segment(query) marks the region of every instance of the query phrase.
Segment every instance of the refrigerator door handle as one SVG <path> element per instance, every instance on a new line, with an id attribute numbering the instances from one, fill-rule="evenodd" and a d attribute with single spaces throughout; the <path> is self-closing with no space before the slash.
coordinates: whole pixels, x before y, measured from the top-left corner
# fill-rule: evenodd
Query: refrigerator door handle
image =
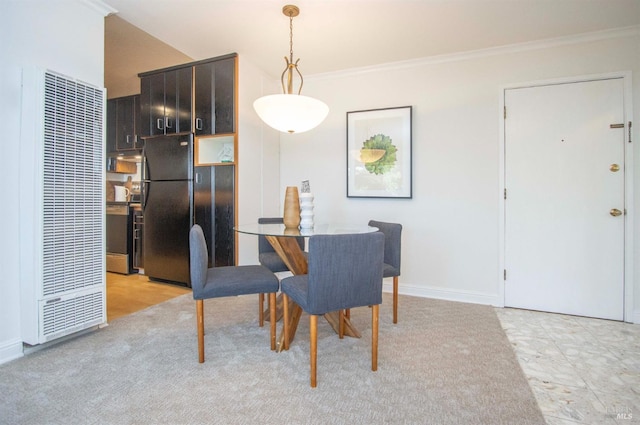
<path id="1" fill-rule="evenodd" d="M 141 207 L 144 213 L 144 211 L 147 203 L 148 193 L 148 186 L 149 182 L 144 180 L 141 184 Z"/>
<path id="2" fill-rule="evenodd" d="M 141 160 L 141 180 L 144 181 L 148 180 L 148 168 L 147 164 L 148 164 L 145 147 L 143 145 L 143 148 L 141 154 L 142 159 Z"/>

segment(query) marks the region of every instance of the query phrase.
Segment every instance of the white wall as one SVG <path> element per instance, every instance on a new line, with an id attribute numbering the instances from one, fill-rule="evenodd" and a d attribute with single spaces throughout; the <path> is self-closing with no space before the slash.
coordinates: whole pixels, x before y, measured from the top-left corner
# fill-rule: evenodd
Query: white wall
<path id="1" fill-rule="evenodd" d="M 508 84 L 556 78 L 630 70 L 634 73 L 633 93 L 636 106 L 640 97 L 640 35 L 637 29 L 601 34 L 602 40 L 591 37 L 528 45 L 404 63 L 305 78 L 304 94 L 322 99 L 332 108 L 326 121 L 308 133 L 281 136 L 281 189 L 309 178 L 315 198 L 315 222 L 339 221 L 364 223 L 371 219 L 403 223 L 401 293 L 499 305 L 503 304 L 500 275 L 499 207 L 500 201 L 499 173 L 500 165 L 499 144 L 501 87 Z M 346 199 L 346 111 L 413 105 L 413 200 Z M 640 149 L 635 149 L 635 203 L 629 209 L 640 226 Z M 640 322 L 640 249 L 636 249 L 634 255 L 636 282 L 634 288 L 636 322 Z M 640 107 L 636 107 L 632 139 L 639 141 Z M 640 232 L 635 232 L 635 247 L 640 248 Z"/>
<path id="2" fill-rule="evenodd" d="M 22 344 L 20 336 L 19 286 L 18 242 L 20 237 L 17 224 L 21 216 L 20 206 L 17 202 L 17 185 L 20 130 L 21 71 L 24 66 L 35 66 L 54 71 L 99 86 L 103 86 L 104 74 L 104 17 L 110 10 L 100 2 L 91 0 L 62 0 L 53 2 L 46 0 L 10 0 L 3 2 L 3 20 L 0 30 L 1 49 L 0 60 L 1 79 L 0 114 L 3 118 L 3 136 L 0 142 L 3 164 L 0 168 L 0 199 L 4 199 L 0 221 L 0 337 L 0 363 L 22 355 Z"/>
<path id="3" fill-rule="evenodd" d="M 238 224 L 257 223 L 258 218 L 264 216 L 276 216 L 280 214 L 278 207 L 279 203 L 278 187 L 279 177 L 279 136 L 277 132 L 264 125 L 253 109 L 253 101 L 264 94 L 271 92 L 272 79 L 259 69 L 245 56 L 239 53 L 239 76 L 238 113 L 239 117 L 238 132 L 238 143 L 239 151 L 238 156 L 239 170 L 238 183 L 239 208 Z M 239 250 L 238 265 L 258 264 L 258 242 L 256 236 L 236 233 Z"/>

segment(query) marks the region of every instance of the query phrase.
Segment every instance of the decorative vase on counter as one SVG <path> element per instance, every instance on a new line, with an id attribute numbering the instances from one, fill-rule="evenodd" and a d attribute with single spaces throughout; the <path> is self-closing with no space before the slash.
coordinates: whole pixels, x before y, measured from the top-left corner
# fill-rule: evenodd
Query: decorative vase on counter
<path id="1" fill-rule="evenodd" d="M 300 228 L 309 229 L 314 227 L 314 214 L 313 212 L 314 206 L 313 202 L 314 198 L 313 194 L 304 192 L 299 195 L 300 203 L 300 213 L 301 219 L 300 224 Z"/>
<path id="2" fill-rule="evenodd" d="M 300 206 L 298 190 L 297 186 L 290 186 L 286 187 L 285 196 L 284 206 L 283 221 L 286 228 L 298 228 L 301 219 L 300 214 Z"/>

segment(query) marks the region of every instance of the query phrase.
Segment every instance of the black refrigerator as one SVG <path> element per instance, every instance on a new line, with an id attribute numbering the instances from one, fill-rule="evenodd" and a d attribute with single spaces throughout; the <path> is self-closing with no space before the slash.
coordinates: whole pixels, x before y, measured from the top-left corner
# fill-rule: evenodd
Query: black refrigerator
<path id="1" fill-rule="evenodd" d="M 193 223 L 194 212 L 193 191 L 193 134 L 152 137 L 146 140 L 143 152 L 142 189 L 142 204 L 144 220 L 144 273 L 152 280 L 181 284 L 190 287 L 189 254 L 189 231 Z"/>

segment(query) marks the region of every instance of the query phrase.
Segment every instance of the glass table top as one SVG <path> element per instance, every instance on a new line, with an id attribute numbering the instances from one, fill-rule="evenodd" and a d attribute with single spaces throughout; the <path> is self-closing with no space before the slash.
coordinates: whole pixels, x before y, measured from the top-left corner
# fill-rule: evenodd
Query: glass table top
<path id="1" fill-rule="evenodd" d="M 378 231 L 378 228 L 366 225 L 343 224 L 339 223 L 331 224 L 317 224 L 312 228 L 287 228 L 282 224 L 264 224 L 253 223 L 249 224 L 242 224 L 234 227 L 235 231 L 241 233 L 268 236 L 276 236 L 293 237 L 300 236 L 307 237 L 315 235 L 343 234 L 368 233 Z"/>

